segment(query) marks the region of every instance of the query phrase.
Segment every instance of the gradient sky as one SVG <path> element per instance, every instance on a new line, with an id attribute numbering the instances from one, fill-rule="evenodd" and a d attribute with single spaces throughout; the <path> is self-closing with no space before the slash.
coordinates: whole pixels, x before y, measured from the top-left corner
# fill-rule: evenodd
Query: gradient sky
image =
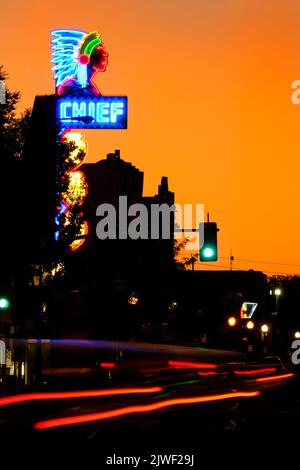
<path id="1" fill-rule="evenodd" d="M 230 249 L 236 259 L 233 268 L 260 269 L 265 272 L 300 273 L 300 230 L 299 207 L 300 167 L 300 107 L 291 103 L 291 83 L 300 77 L 300 0 L 104 0 L 74 1 L 0 0 L 1 27 L 0 32 L 0 61 L 10 76 L 8 88 L 22 92 L 20 110 L 32 106 L 35 94 L 49 94 L 54 92 L 53 74 L 50 69 L 50 31 L 57 28 L 71 28 L 89 31 L 98 30 L 110 55 L 107 71 L 98 75 L 97 83 L 103 95 L 127 95 L 129 100 L 129 128 L 125 131 L 90 131 L 86 134 L 89 145 L 89 161 L 96 161 L 118 147 L 123 157 L 145 172 L 144 195 L 155 194 L 161 176 L 166 175 L 179 203 L 202 203 L 219 226 L 219 260 L 215 267 L 229 266 Z M 261 262 L 246 262 L 237 260 L 252 260 Z M 267 264 L 260 261 L 285 264 Z"/>

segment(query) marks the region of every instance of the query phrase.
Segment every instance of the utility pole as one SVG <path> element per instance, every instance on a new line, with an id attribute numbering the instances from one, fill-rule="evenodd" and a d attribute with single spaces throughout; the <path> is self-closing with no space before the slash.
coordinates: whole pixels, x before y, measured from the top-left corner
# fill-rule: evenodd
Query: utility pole
<path id="1" fill-rule="evenodd" d="M 234 257 L 232 254 L 232 250 L 231 248 L 230 257 L 230 271 L 234 270 L 233 269 L 233 265 Z"/>

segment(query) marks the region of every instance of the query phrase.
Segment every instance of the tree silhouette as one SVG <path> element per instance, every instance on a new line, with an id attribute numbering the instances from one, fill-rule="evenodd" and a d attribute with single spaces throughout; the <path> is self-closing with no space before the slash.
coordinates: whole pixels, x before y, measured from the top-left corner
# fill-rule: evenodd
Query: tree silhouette
<path id="1" fill-rule="evenodd" d="M 28 131 L 30 120 L 31 112 L 28 108 L 20 117 L 17 117 L 16 108 L 20 99 L 20 93 L 10 91 L 6 85 L 8 79 L 8 75 L 4 70 L 3 66 L 0 66 L 0 80 L 4 81 L 5 85 L 5 103 L 0 105 L 0 153 L 1 175 L 0 194 L 1 234 L 0 233 L 1 266 L 0 270 L 5 278 L 9 272 L 10 277 L 16 265 L 19 262 L 20 254 L 17 249 L 20 243 L 20 235 L 22 231 L 21 215 L 21 209 L 23 200 L 24 168 L 22 160 L 26 138 Z"/>
<path id="2" fill-rule="evenodd" d="M 28 132 L 31 114 L 31 109 L 26 109 L 24 113 L 18 118 L 16 114 L 16 108 L 20 100 L 21 95 L 20 92 L 13 92 L 8 89 L 6 85 L 6 81 L 8 80 L 8 74 L 4 71 L 3 66 L 0 65 L 0 80 L 5 82 L 6 95 L 5 103 L 0 105 L 0 146 L 1 164 L 10 164 L 17 159 L 22 158 L 26 139 Z"/>

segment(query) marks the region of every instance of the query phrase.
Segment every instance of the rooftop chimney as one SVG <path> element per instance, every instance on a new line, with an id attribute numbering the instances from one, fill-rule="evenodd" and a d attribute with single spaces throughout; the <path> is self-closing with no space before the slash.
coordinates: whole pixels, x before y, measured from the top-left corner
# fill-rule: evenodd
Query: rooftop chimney
<path id="1" fill-rule="evenodd" d="M 108 153 L 107 155 L 107 159 L 120 159 L 120 151 L 119 149 L 115 149 L 115 152 L 113 153 Z"/>

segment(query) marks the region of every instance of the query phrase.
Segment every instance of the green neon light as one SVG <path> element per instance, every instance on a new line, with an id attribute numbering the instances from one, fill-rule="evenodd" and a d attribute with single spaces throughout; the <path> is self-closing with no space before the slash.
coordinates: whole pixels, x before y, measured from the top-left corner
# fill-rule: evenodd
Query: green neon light
<path id="1" fill-rule="evenodd" d="M 100 38 L 95 38 L 88 42 L 83 51 L 83 53 L 89 55 L 90 57 L 94 49 L 98 45 L 102 42 Z"/>

